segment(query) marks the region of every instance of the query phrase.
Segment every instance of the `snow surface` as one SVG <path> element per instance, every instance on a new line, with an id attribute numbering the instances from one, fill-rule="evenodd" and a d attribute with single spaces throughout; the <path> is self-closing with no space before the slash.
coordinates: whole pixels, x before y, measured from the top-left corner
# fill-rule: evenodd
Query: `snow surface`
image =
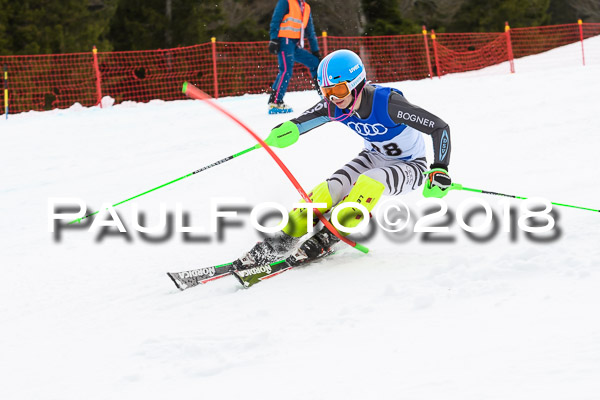
<path id="1" fill-rule="evenodd" d="M 77 197 L 85 200 L 90 210 L 128 198 L 253 145 L 252 137 L 202 102 L 188 101 L 127 103 L 103 109 L 74 106 L 66 110 L 24 113 L 0 120 L 0 213 L 2 242 L 0 292 L 0 399 L 164 399 L 168 398 L 255 399 L 599 399 L 600 393 L 600 284 L 598 240 L 600 213 L 566 208 L 558 209 L 560 237 L 548 243 L 533 242 L 522 231 L 500 232 L 483 243 L 472 241 L 451 219 L 448 243 L 423 242 L 423 233 L 391 238 L 378 229 L 375 238 L 364 242 L 372 251 L 366 256 L 350 248 L 313 266 L 293 270 L 245 291 L 230 277 L 180 293 L 164 273 L 231 261 L 260 238 L 250 226 L 248 214 L 239 214 L 244 226 L 227 228 L 223 240 L 210 233 L 207 241 L 185 242 L 180 232 L 158 243 L 145 242 L 132 228 L 132 201 L 117 208 L 130 232 L 129 239 L 114 235 L 101 238 L 85 229 L 63 231 L 60 243 L 48 231 L 48 197 Z M 516 74 L 508 74 L 508 64 L 437 79 L 396 83 L 410 101 L 439 115 L 451 125 L 453 145 L 451 176 L 465 186 L 600 209 L 598 167 L 600 94 L 600 37 L 586 40 L 586 67 L 581 66 L 580 43 L 515 61 Z M 191 224 L 208 227 L 211 197 L 243 197 L 250 206 L 272 200 L 288 206 L 300 197 L 262 148 L 135 200 L 151 224 L 158 221 L 161 201 L 172 211 L 178 202 L 192 214 Z M 307 191 L 358 153 L 363 141 L 340 124 L 332 123 L 307 134 L 293 147 L 276 150 Z M 290 116 L 267 116 L 265 94 L 220 99 L 220 103 L 265 137 L 272 127 Z M 500 214 L 499 197 L 454 191 L 445 198 L 453 213 L 468 199 L 484 199 Z M 299 113 L 318 101 L 314 91 L 287 94 L 286 99 Z M 420 190 L 401 198 L 418 214 Z"/>

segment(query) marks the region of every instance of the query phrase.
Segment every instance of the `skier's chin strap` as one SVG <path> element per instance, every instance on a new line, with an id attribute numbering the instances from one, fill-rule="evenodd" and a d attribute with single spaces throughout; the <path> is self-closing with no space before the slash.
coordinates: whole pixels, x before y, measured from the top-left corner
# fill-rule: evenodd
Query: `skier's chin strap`
<path id="1" fill-rule="evenodd" d="M 370 83 L 370 81 L 365 81 L 358 87 L 352 90 L 353 101 L 349 112 L 339 116 L 340 117 L 332 117 L 329 106 L 332 102 L 327 99 L 328 109 L 327 107 L 328 112 L 328 116 L 332 121 L 336 121 L 341 122 L 347 119 L 353 114 L 357 99 L 361 95 L 363 90 L 367 83 Z M 360 86 L 360 92 L 358 90 Z M 334 103 L 334 107 L 336 107 L 335 105 Z M 341 111 L 344 112 L 344 110 Z"/>

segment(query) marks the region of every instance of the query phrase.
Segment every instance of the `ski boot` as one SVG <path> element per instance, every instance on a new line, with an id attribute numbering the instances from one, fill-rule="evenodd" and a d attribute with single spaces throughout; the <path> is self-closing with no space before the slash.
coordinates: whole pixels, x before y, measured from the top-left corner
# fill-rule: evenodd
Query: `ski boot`
<path id="1" fill-rule="evenodd" d="M 327 227 L 323 227 L 319 232 L 308 239 L 286 260 L 291 265 L 295 266 L 312 261 L 330 254 L 334 252 L 333 246 L 341 240 L 330 232 Z"/>
<path id="2" fill-rule="evenodd" d="M 271 88 L 266 92 L 269 93 L 269 98 L 268 103 L 269 109 L 268 113 L 273 114 L 288 113 L 293 112 L 293 109 L 284 103 L 283 100 L 276 100 L 276 92 Z"/>
<path id="3" fill-rule="evenodd" d="M 255 267 L 267 265 L 271 263 L 285 258 L 296 246 L 300 239 L 288 235 L 282 232 L 280 232 L 277 236 L 268 238 L 261 242 L 259 242 L 249 251 L 241 257 L 232 263 L 236 270 L 244 270 Z"/>
<path id="4" fill-rule="evenodd" d="M 290 113 L 294 110 L 282 101 L 277 101 L 279 102 L 269 102 L 268 107 L 269 105 L 269 109 L 268 113 L 271 114 L 275 114 Z"/>

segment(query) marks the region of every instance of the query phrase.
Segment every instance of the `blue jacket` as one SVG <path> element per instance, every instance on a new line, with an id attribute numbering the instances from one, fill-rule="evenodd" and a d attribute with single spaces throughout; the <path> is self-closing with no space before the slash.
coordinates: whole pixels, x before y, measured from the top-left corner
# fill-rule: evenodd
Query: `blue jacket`
<path id="1" fill-rule="evenodd" d="M 288 0 L 279 0 L 275 8 L 270 25 L 270 40 L 277 40 L 279 32 L 279 28 L 284 16 L 289 13 L 289 7 Z M 315 31 L 311 12 L 307 26 L 305 29 L 305 36 L 308 40 L 310 45 L 311 51 L 319 51 L 319 48 Z"/>

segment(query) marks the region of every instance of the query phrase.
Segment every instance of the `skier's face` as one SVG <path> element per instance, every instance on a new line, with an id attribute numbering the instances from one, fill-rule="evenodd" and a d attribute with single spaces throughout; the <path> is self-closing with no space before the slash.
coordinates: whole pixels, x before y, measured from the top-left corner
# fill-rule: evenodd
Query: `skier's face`
<path id="1" fill-rule="evenodd" d="M 354 96 L 352 95 L 348 95 L 342 99 L 332 98 L 331 100 L 335 105 L 337 107 L 341 109 L 345 109 L 349 107 L 352 103 Z"/>

